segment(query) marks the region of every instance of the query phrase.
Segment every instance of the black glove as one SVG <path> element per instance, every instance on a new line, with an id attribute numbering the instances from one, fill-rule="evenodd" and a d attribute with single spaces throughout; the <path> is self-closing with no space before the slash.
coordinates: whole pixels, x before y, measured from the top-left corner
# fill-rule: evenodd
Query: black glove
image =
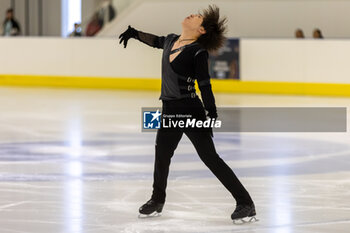
<path id="1" fill-rule="evenodd" d="M 207 117 L 208 117 L 212 120 L 213 119 L 215 123 L 218 116 L 217 113 L 216 109 L 217 108 L 208 110 Z M 213 132 L 213 130 L 214 129 L 210 128 L 210 132 L 209 130 L 211 137 L 214 137 Z"/>
<path id="2" fill-rule="evenodd" d="M 212 109 L 208 110 L 208 112 L 207 117 L 211 118 L 212 120 L 212 118 L 216 119 L 218 117 L 216 109 Z"/>
<path id="3" fill-rule="evenodd" d="M 127 30 L 120 35 L 119 38 L 120 39 L 119 43 L 120 45 L 123 41 L 124 47 L 125 48 L 126 48 L 128 40 L 131 38 L 137 38 L 137 30 L 136 30 L 132 27 L 129 25 Z"/>

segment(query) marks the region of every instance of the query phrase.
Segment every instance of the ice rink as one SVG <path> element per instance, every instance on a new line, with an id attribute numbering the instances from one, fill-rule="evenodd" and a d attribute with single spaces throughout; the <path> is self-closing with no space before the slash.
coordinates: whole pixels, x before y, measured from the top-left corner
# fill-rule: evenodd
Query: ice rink
<path id="1" fill-rule="evenodd" d="M 23 88 L 0 87 L 0 96 L 0 233 L 106 233 L 119 232 L 128 233 L 199 232 L 221 233 L 238 232 L 275 233 L 350 232 L 350 137 L 348 133 L 215 133 L 214 138 L 218 153 L 227 162 L 250 192 L 255 201 L 259 222 L 243 225 L 234 225 L 230 218 L 236 204 L 230 194 L 202 163 L 186 136 L 183 137 L 172 161 L 166 203 L 161 218 L 138 219 L 138 208 L 150 198 L 152 181 L 155 133 L 141 133 L 141 107 L 156 107 L 161 105 L 158 92 L 134 92 L 110 90 Z M 337 98 L 264 95 L 239 95 L 214 93 L 218 107 L 229 106 L 330 106 L 349 107 L 350 98 Z"/>

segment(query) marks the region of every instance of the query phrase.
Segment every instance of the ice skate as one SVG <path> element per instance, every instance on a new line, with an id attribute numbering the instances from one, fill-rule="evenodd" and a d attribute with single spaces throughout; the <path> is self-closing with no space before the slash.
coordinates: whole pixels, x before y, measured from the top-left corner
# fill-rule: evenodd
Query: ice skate
<path id="1" fill-rule="evenodd" d="M 139 218 L 157 217 L 161 216 L 161 214 L 164 204 L 162 203 L 158 203 L 151 199 L 152 200 L 150 200 L 139 208 Z"/>
<path id="2" fill-rule="evenodd" d="M 237 205 L 235 211 L 232 213 L 231 218 L 232 219 L 234 224 L 241 224 L 257 222 L 259 220 L 255 217 L 256 215 L 256 213 L 254 204 L 250 204 L 252 205 Z"/>

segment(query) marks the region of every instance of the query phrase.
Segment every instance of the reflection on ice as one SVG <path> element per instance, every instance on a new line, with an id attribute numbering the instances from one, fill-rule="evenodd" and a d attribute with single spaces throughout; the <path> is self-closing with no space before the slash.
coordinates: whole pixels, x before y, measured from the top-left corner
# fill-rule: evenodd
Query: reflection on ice
<path id="1" fill-rule="evenodd" d="M 70 179 L 64 182 L 64 206 L 63 210 L 64 218 L 64 228 L 63 232 L 72 233 L 79 233 L 83 232 L 83 205 L 82 194 L 83 196 L 82 189 L 82 181 L 79 179 Z"/>
<path id="2" fill-rule="evenodd" d="M 284 176 L 276 176 L 274 180 L 272 185 L 273 189 L 271 190 L 270 205 L 266 208 L 271 208 L 270 212 L 272 220 L 279 225 L 287 225 L 284 227 L 278 227 L 274 229 L 273 233 L 292 233 L 291 228 L 292 218 L 291 218 L 293 202 L 293 193 L 289 186 L 288 177 Z"/>
<path id="3" fill-rule="evenodd" d="M 83 195 L 82 190 L 83 182 L 81 178 L 83 170 L 81 158 L 82 154 L 82 148 L 81 121 L 78 115 L 72 118 L 69 122 L 67 129 L 67 134 L 68 134 L 70 151 L 68 160 L 65 164 L 65 172 L 67 177 L 64 181 L 64 210 L 64 232 L 71 233 L 79 233 L 83 232 L 83 225 L 82 227 L 83 219 Z"/>

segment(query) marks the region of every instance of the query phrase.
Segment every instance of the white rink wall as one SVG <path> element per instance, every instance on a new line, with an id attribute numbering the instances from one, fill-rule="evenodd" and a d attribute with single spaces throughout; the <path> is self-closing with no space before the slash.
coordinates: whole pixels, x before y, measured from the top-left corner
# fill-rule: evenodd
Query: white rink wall
<path id="1" fill-rule="evenodd" d="M 242 80 L 247 81 L 299 82 L 308 83 L 350 83 L 350 71 L 349 67 L 350 55 L 350 40 L 303 40 L 287 39 L 283 40 L 279 39 L 268 39 L 264 40 L 260 39 L 243 39 L 240 44 L 241 52 L 241 74 Z"/>
<path id="2" fill-rule="evenodd" d="M 129 41 L 127 49 L 120 45 L 116 39 L 77 39 L 41 38 L 16 38 L 12 39 L 0 38 L 0 74 L 63 76 L 96 77 L 105 77 L 118 78 L 122 77 L 139 78 L 161 78 L 161 56 L 162 50 L 150 47 L 133 39 Z M 328 83 L 350 83 L 350 71 L 348 63 L 350 59 L 350 40 L 299 40 L 271 39 L 267 40 L 249 39 L 242 39 L 241 44 L 241 81 L 256 81 Z"/>
<path id="3" fill-rule="evenodd" d="M 160 77 L 160 67 L 161 50 L 152 48 L 130 39 L 127 49 L 120 45 L 118 40 L 114 39 L 89 39 L 71 38 L 67 39 L 53 38 L 16 38 L 12 39 L 0 38 L 0 62 L 1 66 L 0 70 L 0 74 L 40 75 L 57 76 L 108 77 L 122 77 L 153 78 Z"/>

